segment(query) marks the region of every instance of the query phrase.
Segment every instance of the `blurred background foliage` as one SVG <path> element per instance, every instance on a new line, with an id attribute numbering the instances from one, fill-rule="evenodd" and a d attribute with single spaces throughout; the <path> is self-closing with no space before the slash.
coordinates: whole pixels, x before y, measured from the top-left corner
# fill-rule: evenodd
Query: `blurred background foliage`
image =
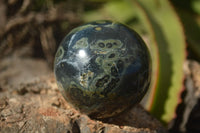
<path id="1" fill-rule="evenodd" d="M 73 28 L 84 23 L 97 20 L 108 20 L 117 21 L 127 25 L 140 34 L 149 47 L 152 57 L 153 70 L 151 87 L 147 95 L 141 103 L 147 110 L 164 123 L 167 124 L 174 118 L 176 108 L 180 101 L 180 95 L 183 88 L 183 81 L 184 77 L 183 68 L 183 64 L 186 59 L 194 59 L 200 61 L 200 0 L 155 0 L 151 1 L 147 0 L 33 0 L 2 0 L 0 3 L 0 53 L 1 57 L 8 55 L 21 48 L 21 52 L 17 55 L 24 57 L 44 58 L 52 66 L 56 50 L 63 37 Z"/>

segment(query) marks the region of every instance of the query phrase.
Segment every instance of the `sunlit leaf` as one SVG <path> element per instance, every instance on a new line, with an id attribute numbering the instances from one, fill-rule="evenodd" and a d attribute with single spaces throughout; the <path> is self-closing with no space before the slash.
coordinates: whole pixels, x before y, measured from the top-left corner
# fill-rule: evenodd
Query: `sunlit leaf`
<path id="1" fill-rule="evenodd" d="M 153 62 L 154 68 L 158 68 L 158 81 L 154 80 L 156 88 L 155 86 L 155 93 L 150 95 L 151 96 L 149 100 L 153 102 L 149 104 L 151 105 L 150 110 L 155 116 L 165 122 L 169 122 L 174 116 L 175 110 L 178 103 L 180 91 L 182 89 L 183 79 L 183 72 L 182 68 L 185 57 L 185 40 L 182 27 L 176 14 L 170 4 L 167 0 L 157 1 L 152 2 L 147 0 L 137 0 L 133 1 L 133 5 L 137 5 L 136 7 L 140 13 L 140 17 L 144 25 L 148 25 L 147 30 L 150 36 L 151 43 L 150 48 L 155 49 L 155 45 L 159 48 L 158 49 L 159 59 L 155 53 L 152 53 L 153 57 Z M 156 76 L 156 71 L 154 71 L 153 76 Z M 156 50 L 151 52 L 158 52 Z"/>

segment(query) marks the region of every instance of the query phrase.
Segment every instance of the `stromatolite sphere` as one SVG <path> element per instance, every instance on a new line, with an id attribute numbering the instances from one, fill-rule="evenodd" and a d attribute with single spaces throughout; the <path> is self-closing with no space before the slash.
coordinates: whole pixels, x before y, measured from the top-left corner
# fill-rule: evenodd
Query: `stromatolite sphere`
<path id="1" fill-rule="evenodd" d="M 104 118 L 111 117 L 131 107 L 139 102 L 145 94 L 150 84 L 151 70 L 151 61 L 149 52 L 146 45 L 141 38 L 136 32 L 122 24 L 109 21 L 96 21 L 81 26 L 73 30 L 64 38 L 59 47 L 56 54 L 54 66 L 54 70 L 58 86 L 65 99 L 81 112 L 89 115 L 90 117 L 99 119 Z"/>

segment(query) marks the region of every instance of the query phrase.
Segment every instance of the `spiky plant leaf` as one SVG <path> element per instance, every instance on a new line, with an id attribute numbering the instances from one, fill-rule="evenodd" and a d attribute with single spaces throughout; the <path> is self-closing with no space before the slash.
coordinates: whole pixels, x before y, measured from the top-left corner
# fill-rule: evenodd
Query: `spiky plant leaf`
<path id="1" fill-rule="evenodd" d="M 158 56 L 157 58 L 154 52 L 153 54 L 155 57 L 153 57 L 153 64 L 158 66 L 153 67 L 158 69 L 158 81 L 155 80 L 156 84 L 153 92 L 153 87 L 152 90 L 153 93 L 150 98 L 152 102 L 150 107 L 150 111 L 158 118 L 165 122 L 169 122 L 174 116 L 175 110 L 177 105 L 179 101 L 179 95 L 181 90 L 183 86 L 183 72 L 182 68 L 185 57 L 185 40 L 184 36 L 183 29 L 176 13 L 167 0 L 157 1 L 140 0 L 136 0 L 132 2 L 137 8 L 140 13 L 140 17 L 144 25 L 150 25 L 146 27 L 151 39 L 151 43 L 150 48 L 155 44 L 158 48 Z M 156 75 L 156 70 L 155 73 Z"/>

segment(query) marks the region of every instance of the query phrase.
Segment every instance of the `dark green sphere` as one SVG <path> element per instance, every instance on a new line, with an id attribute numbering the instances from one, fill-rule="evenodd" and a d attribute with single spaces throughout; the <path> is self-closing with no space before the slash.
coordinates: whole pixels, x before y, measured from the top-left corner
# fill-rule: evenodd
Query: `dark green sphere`
<path id="1" fill-rule="evenodd" d="M 89 115 L 90 117 L 99 119 L 104 118 L 111 117 L 127 109 L 140 102 L 149 87 L 151 76 L 151 61 L 148 49 L 141 37 L 133 30 L 122 24 L 109 21 L 96 21 L 81 26 L 73 30 L 64 38 L 59 47 L 56 54 L 54 66 L 54 70 L 58 86 L 65 99 L 81 112 Z"/>

